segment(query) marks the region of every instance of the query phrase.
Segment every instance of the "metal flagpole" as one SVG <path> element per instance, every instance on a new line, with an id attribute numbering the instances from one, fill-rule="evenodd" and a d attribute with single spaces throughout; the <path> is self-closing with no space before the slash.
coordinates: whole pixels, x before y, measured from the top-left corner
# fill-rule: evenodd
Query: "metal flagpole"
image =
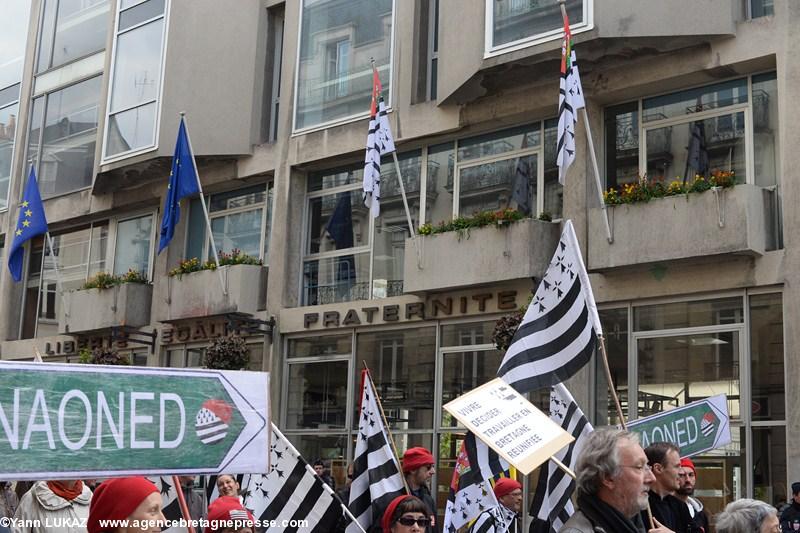
<path id="1" fill-rule="evenodd" d="M 603 198 L 603 191 L 592 134 L 587 111 L 585 107 L 581 108 L 583 120 L 586 131 L 589 148 L 595 179 L 597 193 L 603 213 L 608 242 L 613 244 L 613 238 L 609 223 L 607 207 Z M 566 0 L 557 0 L 560 6 L 563 21 L 567 21 L 566 5 Z"/>
<path id="2" fill-rule="evenodd" d="M 219 259 L 218 253 L 216 247 L 210 222 L 209 213 L 206 205 L 198 170 L 187 124 L 185 128 L 190 151 L 192 155 L 192 163 L 197 179 L 198 189 L 200 193 L 200 198 L 206 223 L 209 238 L 214 258 L 216 263 L 223 294 L 227 295 L 227 290 L 225 281 Z M 181 111 L 180 114 L 182 120 L 186 123 L 185 112 Z"/>
<path id="3" fill-rule="evenodd" d="M 414 229 L 403 181 L 400 167 L 396 152 L 397 151 L 393 151 L 392 154 L 396 170 L 398 182 L 399 184 L 410 234 L 416 250 L 418 262 L 418 267 L 421 267 L 421 256 L 418 241 L 418 237 Z"/>

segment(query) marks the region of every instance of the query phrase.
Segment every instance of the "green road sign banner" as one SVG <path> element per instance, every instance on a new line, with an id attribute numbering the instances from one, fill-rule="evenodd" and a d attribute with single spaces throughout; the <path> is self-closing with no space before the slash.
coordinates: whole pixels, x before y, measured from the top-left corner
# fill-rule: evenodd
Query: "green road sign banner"
<path id="1" fill-rule="evenodd" d="M 724 394 L 689 403 L 685 406 L 633 421 L 626 424 L 629 430 L 640 435 L 641 443 L 645 448 L 651 443 L 664 441 L 673 443 L 680 447 L 680 456 L 690 457 L 731 443 L 730 428 L 726 397 Z"/>
<path id="2" fill-rule="evenodd" d="M 106 477 L 137 474 L 218 474 L 224 472 L 267 472 L 269 443 L 269 373 L 255 372 L 108 366 L 71 364 L 15 363 L 1 362 L 0 371 L 0 479 L 61 479 Z"/>

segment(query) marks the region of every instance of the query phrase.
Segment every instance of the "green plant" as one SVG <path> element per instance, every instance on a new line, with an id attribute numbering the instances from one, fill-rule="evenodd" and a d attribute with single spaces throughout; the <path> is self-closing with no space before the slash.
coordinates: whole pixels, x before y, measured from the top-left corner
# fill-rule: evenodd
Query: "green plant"
<path id="1" fill-rule="evenodd" d="M 169 271 L 168 276 L 173 277 L 205 270 L 216 270 L 217 264 L 213 259 L 202 263 L 197 257 L 181 261 L 177 267 Z M 229 253 L 221 252 L 219 255 L 219 262 L 221 266 L 234 265 L 264 265 L 262 260 L 244 253 L 238 249 L 234 249 Z"/>
<path id="2" fill-rule="evenodd" d="M 212 339 L 205 353 L 205 362 L 206 368 L 226 370 L 240 370 L 248 367 L 250 360 L 250 354 L 244 339 L 238 335 L 232 334 L 225 336 L 220 336 Z"/>
<path id="3" fill-rule="evenodd" d="M 690 183 L 686 183 L 678 176 L 668 184 L 663 181 L 654 181 L 642 176 L 637 182 L 622 185 L 619 189 L 611 188 L 603 193 L 604 200 L 607 205 L 629 204 L 643 202 L 658 198 L 694 193 L 701 193 L 715 187 L 726 188 L 733 187 L 736 182 L 734 171 L 713 170 L 708 178 L 697 174 Z"/>
<path id="4" fill-rule="evenodd" d="M 101 365 L 108 365 L 129 366 L 131 363 L 129 357 L 123 354 L 119 354 L 116 350 L 104 347 L 102 348 L 97 348 L 90 351 L 86 348 L 81 349 L 79 352 L 79 363 Z"/>
<path id="5" fill-rule="evenodd" d="M 544 211 L 546 212 L 542 212 L 538 217 L 538 220 L 548 222 L 552 222 L 553 218 L 551 213 Z"/>
<path id="6" fill-rule="evenodd" d="M 502 226 L 522 220 L 527 216 L 515 209 L 507 208 L 496 211 L 488 211 L 480 212 L 468 217 L 460 216 L 447 221 L 441 221 L 435 226 L 429 223 L 424 224 L 418 228 L 419 235 L 429 235 L 454 231 L 458 232 L 461 237 L 471 229 L 493 225 L 498 226 Z"/>
<path id="7" fill-rule="evenodd" d="M 119 276 L 104 272 L 101 272 L 90 278 L 84 283 L 81 289 L 106 289 L 127 283 L 149 284 L 150 283 L 145 274 L 139 271 L 130 269 L 124 274 Z"/>

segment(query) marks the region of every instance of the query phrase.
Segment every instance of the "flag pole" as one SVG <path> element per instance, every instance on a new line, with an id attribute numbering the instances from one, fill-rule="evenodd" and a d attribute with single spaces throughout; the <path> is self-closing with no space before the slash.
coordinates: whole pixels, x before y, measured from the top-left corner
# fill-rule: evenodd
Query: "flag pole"
<path id="1" fill-rule="evenodd" d="M 554 456 L 551 456 L 550 459 L 561 469 L 569 476 L 574 480 L 576 476 L 575 472 Z"/>
<path id="2" fill-rule="evenodd" d="M 584 124 L 586 131 L 591 160 L 593 168 L 597 192 L 603 214 L 607 237 L 609 244 L 613 243 L 613 238 L 609 223 L 607 207 L 603 198 L 603 191 L 592 134 L 587 111 L 585 106 L 581 108 Z M 567 21 L 566 5 L 566 0 L 557 0 L 559 4 L 564 22 Z"/>
<path id="3" fill-rule="evenodd" d="M 372 391 L 374 395 L 385 427 L 395 456 L 398 460 L 398 464 L 401 468 L 401 476 L 406 493 L 410 495 L 411 493 L 405 475 L 402 471 L 402 467 L 400 457 L 398 453 L 397 448 L 391 433 L 390 427 L 386 418 L 380 397 L 375 386 L 375 384 L 372 378 L 371 372 L 365 361 L 363 361 L 364 366 L 370 382 Z"/>
<path id="4" fill-rule="evenodd" d="M 195 157 L 191 142 L 188 125 L 188 123 L 185 128 L 189 149 L 192 155 L 192 163 L 197 179 L 197 183 L 204 215 L 209 238 L 220 281 L 223 294 L 227 296 L 227 289 L 214 239 L 210 221 L 208 209 L 206 205 Z M 181 111 L 180 114 L 182 121 L 186 122 L 185 116 L 185 112 Z"/>

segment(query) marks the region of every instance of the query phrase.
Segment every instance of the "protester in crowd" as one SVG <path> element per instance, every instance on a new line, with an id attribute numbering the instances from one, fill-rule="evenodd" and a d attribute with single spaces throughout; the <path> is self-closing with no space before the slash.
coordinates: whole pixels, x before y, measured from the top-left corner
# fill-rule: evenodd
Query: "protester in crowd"
<path id="1" fill-rule="evenodd" d="M 205 533 L 255 533 L 255 518 L 242 504 L 237 497 L 231 496 L 219 496 L 208 508 L 208 516 L 209 526 L 205 529 Z"/>
<path id="2" fill-rule="evenodd" d="M 339 498 L 345 505 L 349 505 L 350 493 L 350 489 L 353 478 L 353 465 L 352 463 L 347 466 L 347 478 L 345 486 L 336 491 L 336 493 Z M 343 513 L 337 525 L 334 529 L 334 533 L 345 533 L 347 526 L 351 521 L 350 517 L 344 513 Z"/>
<path id="3" fill-rule="evenodd" d="M 745 498 L 733 501 L 727 505 L 724 511 L 717 515 L 715 525 L 717 533 L 776 533 L 780 531 L 779 519 L 775 508 L 768 504 L 760 501 Z"/>
<path id="4" fill-rule="evenodd" d="M 197 492 L 193 490 L 195 478 L 194 476 L 179 476 L 179 480 L 190 516 L 193 520 L 197 521 L 206 518 L 206 508 L 203 497 Z"/>
<path id="5" fill-rule="evenodd" d="M 429 507 L 421 500 L 415 496 L 401 495 L 391 501 L 383 515 L 381 523 L 382 529 L 382 533 L 420 533 L 426 530 L 430 525 L 430 519 L 428 515 Z"/>
<path id="6" fill-rule="evenodd" d="M 495 483 L 493 491 L 498 501 L 498 505 L 481 513 L 470 528 L 470 533 L 517 533 L 519 529 L 517 520 L 522 504 L 522 485 L 514 479 L 508 478 L 502 478 Z"/>
<path id="7" fill-rule="evenodd" d="M 160 533 L 165 520 L 162 510 L 162 499 L 159 490 L 153 483 L 142 477 L 130 477 L 106 480 L 97 487 L 92 498 L 87 524 L 88 533 Z M 110 521 L 124 521 L 124 525 L 110 526 Z"/>
<path id="8" fill-rule="evenodd" d="M 695 529 L 687 506 L 674 495 L 680 487 L 679 474 L 681 464 L 679 448 L 674 443 L 657 442 L 650 445 L 644 450 L 651 468 L 654 479 L 650 486 L 649 497 L 650 508 L 653 518 L 674 532 L 681 533 L 699 531 Z M 649 518 L 646 511 L 642 513 L 643 520 L 646 524 Z"/>
<path id="9" fill-rule="evenodd" d="M 681 459 L 681 468 L 679 471 L 679 487 L 675 494 L 677 498 L 686 504 L 692 521 L 696 531 L 703 533 L 710 533 L 709 522 L 708 517 L 704 510 L 704 507 L 701 501 L 693 497 L 696 483 L 696 471 L 694 463 L 688 457 Z"/>
<path id="10" fill-rule="evenodd" d="M 429 485 L 431 479 L 435 473 L 435 460 L 431 452 L 423 447 L 414 447 L 409 449 L 404 453 L 402 461 L 402 467 L 406 482 L 411 494 L 419 499 L 428 507 L 429 511 L 430 525 L 427 529 L 428 533 L 437 533 L 436 516 L 436 505 L 431 495 L 431 491 Z"/>
<path id="11" fill-rule="evenodd" d="M 800 482 L 795 482 L 791 484 L 792 494 L 792 500 L 789 506 L 784 509 L 780 517 L 780 522 L 783 532 L 800 531 Z"/>
<path id="12" fill-rule="evenodd" d="M 635 435 L 624 430 L 608 427 L 596 429 L 589 435 L 576 464 L 577 486 L 577 510 L 561 529 L 559 533 L 594 533 L 596 528 L 615 533 L 641 533 L 646 531 L 640 512 L 647 507 L 649 489 L 654 477 L 647 463 L 647 458 Z M 656 521 L 655 528 L 649 529 L 650 533 L 668 533 L 669 530 Z"/>
<path id="13" fill-rule="evenodd" d="M 11 527 L 14 533 L 81 533 L 87 531 L 84 525 L 89 515 L 89 505 L 92 498 L 92 491 L 79 480 L 61 480 L 57 481 L 42 481 L 36 482 L 33 487 L 21 498 L 14 517 L 25 522 L 17 522 Z"/>
<path id="14" fill-rule="evenodd" d="M 312 466 L 315 472 L 331 489 L 335 490 L 335 483 L 330 473 L 322 459 L 317 459 Z"/>
<path id="15" fill-rule="evenodd" d="M 12 489 L 12 485 L 10 482 L 0 481 L 0 498 L 2 498 L 3 504 L 0 508 L 0 516 L 10 518 L 14 517 L 19 501 L 17 495 Z"/>
<path id="16" fill-rule="evenodd" d="M 234 475 L 228 474 L 221 474 L 217 476 L 216 483 L 216 488 L 217 486 L 219 496 L 230 496 L 239 498 L 241 502 L 240 493 L 240 486 Z"/>

